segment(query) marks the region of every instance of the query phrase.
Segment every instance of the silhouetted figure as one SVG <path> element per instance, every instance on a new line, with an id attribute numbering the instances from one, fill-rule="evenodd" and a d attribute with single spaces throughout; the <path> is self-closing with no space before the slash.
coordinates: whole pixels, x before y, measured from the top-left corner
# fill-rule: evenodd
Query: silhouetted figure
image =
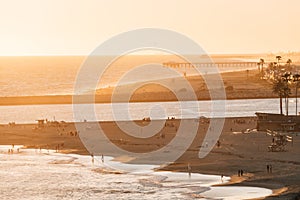
<path id="1" fill-rule="evenodd" d="M 103 164 L 104 162 L 104 155 L 102 153 L 101 160 Z"/>
<path id="2" fill-rule="evenodd" d="M 189 162 L 187 168 L 189 176 L 190 178 L 191 176 L 191 167 Z"/>
<path id="3" fill-rule="evenodd" d="M 240 178 L 241 173 L 240 169 L 239 171 L 238 169 L 238 175 Z"/>
<path id="4" fill-rule="evenodd" d="M 270 167 L 271 166 L 267 165 L 267 173 L 271 172 L 270 171 Z"/>
<path id="5" fill-rule="evenodd" d="M 243 176 L 244 171 L 242 170 L 240 170 L 241 176 Z"/>
<path id="6" fill-rule="evenodd" d="M 92 160 L 92 164 L 94 165 L 94 156 L 92 152 L 91 156 Z"/>
<path id="7" fill-rule="evenodd" d="M 272 165 L 270 165 L 269 168 L 269 172 L 272 173 Z"/>

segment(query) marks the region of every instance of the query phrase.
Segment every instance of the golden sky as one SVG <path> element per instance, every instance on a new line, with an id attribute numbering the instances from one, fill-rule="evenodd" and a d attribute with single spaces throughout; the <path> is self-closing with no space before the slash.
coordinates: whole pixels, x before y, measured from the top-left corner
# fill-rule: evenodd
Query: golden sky
<path id="1" fill-rule="evenodd" d="M 0 0 L 0 55 L 87 55 L 102 42 L 117 34 L 134 29 L 147 27 L 164 28 L 182 33 L 199 43 L 208 53 L 254 53 L 288 51 L 300 51 L 300 22 L 299 18 L 300 0 L 25 0 Z"/>

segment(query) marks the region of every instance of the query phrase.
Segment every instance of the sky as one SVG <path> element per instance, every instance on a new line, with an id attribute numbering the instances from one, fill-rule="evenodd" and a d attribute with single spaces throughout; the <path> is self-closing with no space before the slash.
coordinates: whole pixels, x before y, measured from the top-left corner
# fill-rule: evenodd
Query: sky
<path id="1" fill-rule="evenodd" d="M 115 35 L 138 28 L 162 28 L 172 30 L 183 34 L 191 38 L 204 48 L 209 54 L 262 53 L 300 51 L 300 23 L 299 16 L 300 0 L 294 0 L 164 0 L 35 0 L 0 0 L 0 56 L 39 55 L 87 55 L 103 42 Z"/>

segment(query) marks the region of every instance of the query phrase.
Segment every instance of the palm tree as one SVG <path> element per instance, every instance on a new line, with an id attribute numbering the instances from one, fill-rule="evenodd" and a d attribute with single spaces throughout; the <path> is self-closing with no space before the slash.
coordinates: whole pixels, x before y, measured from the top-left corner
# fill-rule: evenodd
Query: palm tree
<path id="1" fill-rule="evenodd" d="M 285 98 L 286 113 L 288 114 L 287 105 L 287 98 L 290 93 L 290 88 L 288 87 L 288 83 L 282 78 L 277 78 L 273 83 L 273 93 L 274 93 L 278 94 L 280 102 L 280 114 L 283 114 L 283 104 L 282 99 Z"/>
<path id="2" fill-rule="evenodd" d="M 295 99 L 296 103 L 296 117 L 298 115 L 297 106 L 297 100 L 298 102 L 297 98 L 298 84 L 300 80 L 300 74 L 294 74 L 293 79 L 293 80 L 295 83 L 295 89 L 296 101 Z"/>
<path id="3" fill-rule="evenodd" d="M 290 60 L 289 58 L 286 62 L 288 66 L 290 66 L 292 62 L 291 58 Z"/>
<path id="4" fill-rule="evenodd" d="M 259 74 L 261 72 L 260 65 L 259 61 L 257 64 Z"/>
<path id="5" fill-rule="evenodd" d="M 262 73 L 263 71 L 263 69 L 265 62 L 263 58 L 260 58 L 259 64 L 260 62 Z"/>
<path id="6" fill-rule="evenodd" d="M 280 63 L 280 60 L 283 58 L 279 55 L 277 56 L 276 56 L 278 67 Z"/>
<path id="7" fill-rule="evenodd" d="M 289 59 L 286 61 L 288 70 L 291 70 L 291 67 L 290 69 L 292 61 L 293 60 Z"/>
<path id="8" fill-rule="evenodd" d="M 294 80 L 293 79 L 292 76 L 290 72 L 286 72 L 282 77 L 283 80 L 285 84 L 283 89 L 284 89 L 285 106 L 286 108 L 286 114 L 288 117 L 288 104 L 289 96 L 291 93 L 291 91 L 289 85 L 290 81 Z"/>
<path id="9" fill-rule="evenodd" d="M 284 92 L 283 90 L 284 86 L 284 82 L 280 79 L 276 79 L 273 83 L 273 93 L 274 93 L 278 94 L 280 102 L 280 112 L 281 116 L 283 114 L 282 103 L 282 99 L 284 95 L 283 96 Z"/>

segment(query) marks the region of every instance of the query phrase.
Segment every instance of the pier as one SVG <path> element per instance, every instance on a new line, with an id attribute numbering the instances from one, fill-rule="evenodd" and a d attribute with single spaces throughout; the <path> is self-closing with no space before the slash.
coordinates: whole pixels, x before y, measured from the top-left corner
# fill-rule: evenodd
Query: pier
<path id="1" fill-rule="evenodd" d="M 189 62 L 184 63 L 168 62 L 164 63 L 161 64 L 166 67 L 177 68 L 183 68 L 200 67 L 232 67 L 254 67 L 258 66 L 258 63 L 256 62 L 210 62 L 192 63 L 187 63 Z"/>

